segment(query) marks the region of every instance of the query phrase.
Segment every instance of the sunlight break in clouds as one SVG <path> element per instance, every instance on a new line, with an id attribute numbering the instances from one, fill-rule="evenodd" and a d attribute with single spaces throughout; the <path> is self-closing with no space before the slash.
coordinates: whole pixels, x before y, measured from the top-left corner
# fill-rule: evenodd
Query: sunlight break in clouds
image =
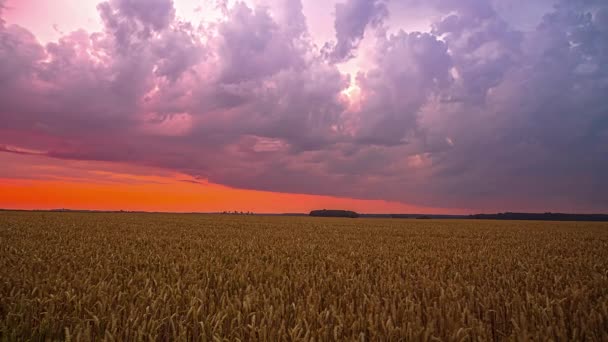
<path id="1" fill-rule="evenodd" d="M 20 163 L 9 155 L 30 155 L 51 160 L 104 162 L 163 170 L 235 189 L 386 201 L 431 208 L 467 208 L 476 211 L 506 210 L 599 211 L 608 210 L 608 101 L 608 6 L 604 1 L 558 0 L 500 2 L 475 0 L 341 0 L 331 1 L 269 0 L 251 1 L 135 0 L 82 1 L 2 0 L 0 37 L 0 146 L 4 146 L 1 163 Z M 16 173 L 4 178 L 19 179 Z"/>

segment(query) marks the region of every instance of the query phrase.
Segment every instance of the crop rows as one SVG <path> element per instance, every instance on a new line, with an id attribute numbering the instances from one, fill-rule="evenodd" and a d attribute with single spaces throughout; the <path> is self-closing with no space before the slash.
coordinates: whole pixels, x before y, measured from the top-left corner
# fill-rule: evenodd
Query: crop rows
<path id="1" fill-rule="evenodd" d="M 405 220 L 145 214 L 25 213 L 0 212 L 0 341 L 91 340 L 192 340 L 196 341 L 247 340 L 360 340 L 371 341 L 572 340 L 608 341 L 608 225 L 601 223 L 577 223 Z"/>

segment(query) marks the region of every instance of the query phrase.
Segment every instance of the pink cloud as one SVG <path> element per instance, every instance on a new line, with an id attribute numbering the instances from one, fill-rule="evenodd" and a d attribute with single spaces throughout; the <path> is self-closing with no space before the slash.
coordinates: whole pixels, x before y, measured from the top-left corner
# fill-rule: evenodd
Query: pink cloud
<path id="1" fill-rule="evenodd" d="M 574 0 L 556 7 L 518 4 L 508 13 L 494 1 L 443 0 L 365 3 L 358 0 L 331 1 L 323 4 L 336 9 L 322 14 L 309 3 L 296 0 L 264 0 L 264 6 L 228 1 L 225 5 L 187 15 L 194 2 L 162 0 L 111 0 L 98 3 L 64 1 L 44 13 L 47 3 L 9 1 L 0 26 L 0 145 L 15 155 L 42 154 L 64 161 L 110 162 L 163 169 L 235 188 L 413 203 L 423 207 L 511 208 L 519 205 L 578 210 L 606 209 L 608 188 L 606 104 L 606 5 Z M 419 26 L 430 27 L 422 34 L 404 23 L 407 16 L 421 16 Z M 512 12 L 525 13 L 530 5 L 535 14 L 521 23 Z M 93 7 L 97 24 L 87 23 Z M 61 17 L 60 32 L 51 28 Z"/>

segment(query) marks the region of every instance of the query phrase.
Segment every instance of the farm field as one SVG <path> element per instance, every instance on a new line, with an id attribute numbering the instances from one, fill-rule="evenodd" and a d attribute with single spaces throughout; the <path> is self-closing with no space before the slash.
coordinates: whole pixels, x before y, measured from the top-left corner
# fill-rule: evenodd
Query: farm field
<path id="1" fill-rule="evenodd" d="M 473 340 L 571 340 L 608 341 L 608 223 L 501 221 L 354 219 L 176 214 L 133 214 L 0 212 L 0 341 L 49 340 L 267 340 L 464 341 Z"/>

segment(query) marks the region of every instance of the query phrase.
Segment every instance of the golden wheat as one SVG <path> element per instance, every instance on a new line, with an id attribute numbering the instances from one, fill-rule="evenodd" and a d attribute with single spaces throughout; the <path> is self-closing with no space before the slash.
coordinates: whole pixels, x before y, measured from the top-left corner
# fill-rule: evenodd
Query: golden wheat
<path id="1" fill-rule="evenodd" d="M 0 213 L 0 340 L 121 340 L 218 340 L 317 340 L 452 341 L 489 340 L 585 340 L 608 341 L 608 225 L 600 223 L 577 223 L 355 219 L 149 214 Z"/>

